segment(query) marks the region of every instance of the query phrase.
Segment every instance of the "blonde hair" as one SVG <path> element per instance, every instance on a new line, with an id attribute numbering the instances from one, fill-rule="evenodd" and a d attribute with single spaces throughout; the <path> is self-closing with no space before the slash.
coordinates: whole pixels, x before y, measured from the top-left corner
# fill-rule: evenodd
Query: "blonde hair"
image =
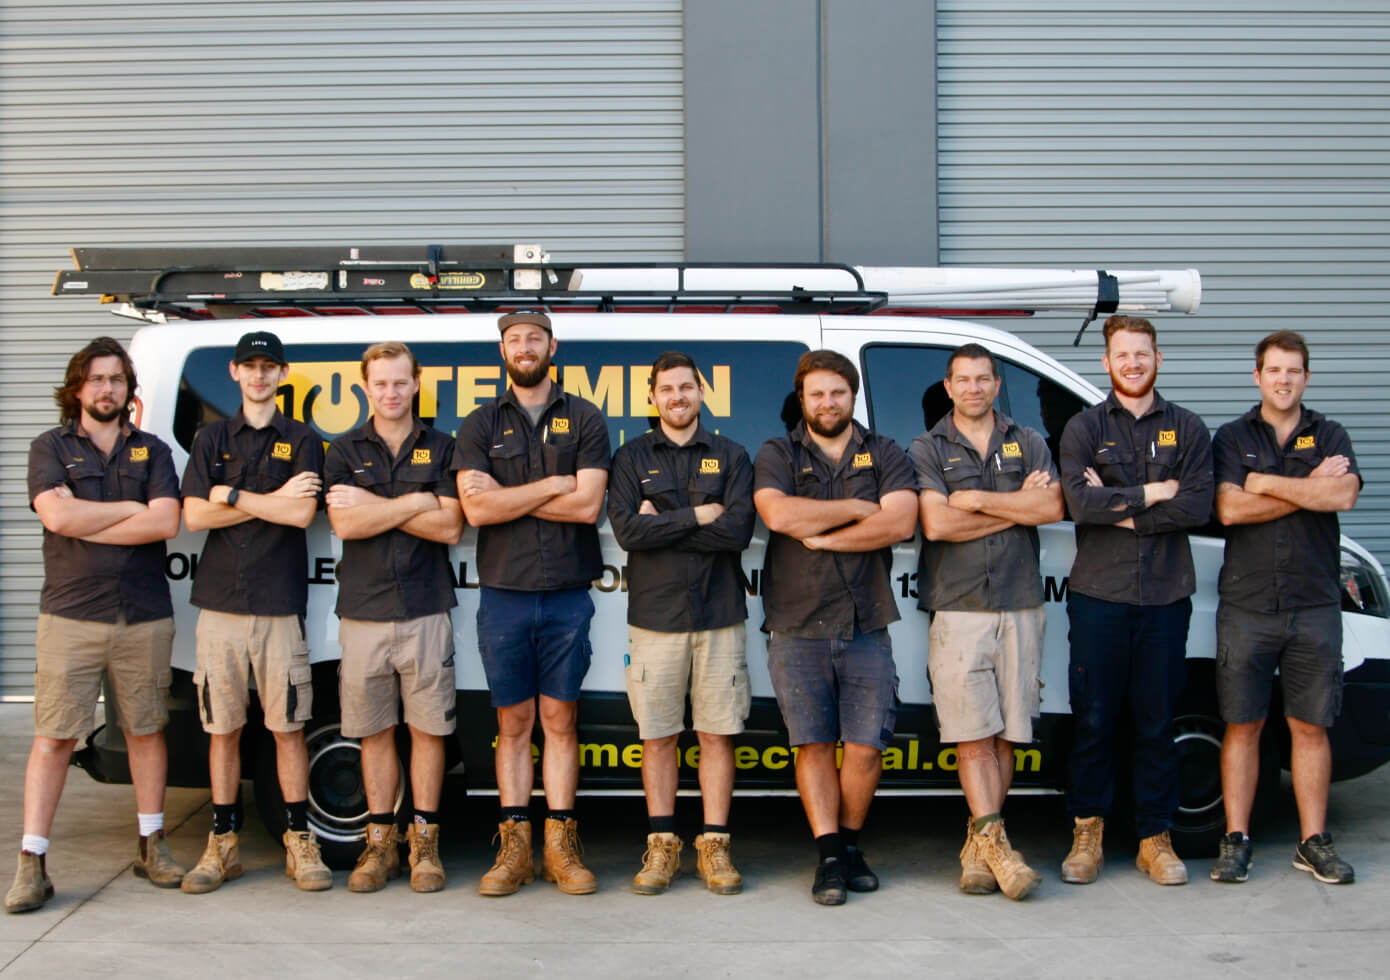
<path id="1" fill-rule="evenodd" d="M 361 363 L 361 373 L 363 380 L 367 381 L 367 372 L 369 364 L 373 361 L 381 359 L 392 359 L 403 356 L 409 357 L 412 368 L 412 376 L 418 379 L 421 373 L 421 368 L 413 353 L 406 344 L 396 341 L 387 341 L 374 344 L 368 347 L 363 355 Z"/>

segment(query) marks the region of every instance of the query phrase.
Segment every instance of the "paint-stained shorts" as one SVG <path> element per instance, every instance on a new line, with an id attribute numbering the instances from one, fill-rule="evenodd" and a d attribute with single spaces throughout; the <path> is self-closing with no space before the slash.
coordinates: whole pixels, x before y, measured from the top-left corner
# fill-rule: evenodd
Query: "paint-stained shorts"
<path id="1" fill-rule="evenodd" d="M 896 716 L 897 673 L 887 629 L 864 634 L 856 630 L 852 639 L 801 638 L 774 632 L 768 641 L 768 668 L 776 697 L 792 746 L 841 741 L 884 749 L 891 742 Z"/>
<path id="2" fill-rule="evenodd" d="M 693 729 L 712 735 L 733 735 L 743 733 L 751 702 L 746 655 L 746 630 L 744 622 L 717 629 L 688 632 L 660 632 L 629 626 L 630 644 L 625 671 L 628 699 L 642 739 L 656 739 L 683 732 L 687 691 L 690 697 Z"/>
<path id="3" fill-rule="evenodd" d="M 40 614 L 37 626 L 35 688 L 35 734 L 61 740 L 85 738 L 92 731 L 103 671 L 109 676 L 122 730 L 137 737 L 162 731 L 168 720 L 168 697 L 171 680 L 171 651 L 175 625 L 171 617 L 129 625 L 122 616 L 116 623 L 76 620 L 50 614 Z"/>
<path id="4" fill-rule="evenodd" d="M 401 716 L 397 705 L 403 705 L 405 723 L 427 734 L 442 736 L 452 734 L 456 726 L 456 704 L 453 631 L 450 614 L 443 612 L 409 620 L 386 622 L 340 619 L 339 640 L 343 652 L 339 670 L 342 735 L 362 738 L 395 726 Z"/>
<path id="5" fill-rule="evenodd" d="M 253 676 L 268 730 L 285 733 L 300 730 L 312 714 L 312 675 L 303 621 L 299 616 L 256 616 L 201 610 L 196 627 L 197 666 L 194 677 L 202 726 L 209 734 L 228 735 L 238 731 L 246 724 L 250 682 Z"/>
<path id="6" fill-rule="evenodd" d="M 937 611 L 929 629 L 928 672 L 942 743 L 958 743 L 998 736 L 1010 742 L 1026 744 L 1032 741 L 1033 722 L 1040 714 L 1040 667 L 1046 621 L 1045 609 L 1041 606 L 1030 609 L 998 612 Z"/>

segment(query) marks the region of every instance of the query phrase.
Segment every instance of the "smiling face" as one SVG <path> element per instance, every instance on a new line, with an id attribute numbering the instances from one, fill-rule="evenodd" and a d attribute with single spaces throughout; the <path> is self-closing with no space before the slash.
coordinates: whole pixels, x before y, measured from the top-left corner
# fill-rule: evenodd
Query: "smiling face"
<path id="1" fill-rule="evenodd" d="M 655 376 L 650 395 L 651 401 L 656 408 L 664 429 L 668 432 L 684 432 L 698 423 L 703 400 L 703 386 L 693 370 L 685 366 L 677 366 L 662 371 Z"/>
<path id="2" fill-rule="evenodd" d="M 1260 391 L 1264 408 L 1278 414 L 1287 414 L 1298 410 L 1309 380 L 1309 373 L 1305 367 L 1301 353 L 1271 346 L 1265 350 L 1262 365 L 1254 371 L 1254 380 Z"/>
<path id="3" fill-rule="evenodd" d="M 419 388 L 418 380 L 414 377 L 411 358 L 406 354 L 392 357 L 379 357 L 368 362 L 365 374 L 365 384 L 368 398 L 375 416 L 384 421 L 398 421 L 411 415 L 413 399 Z"/>
<path id="4" fill-rule="evenodd" d="M 944 380 L 945 388 L 954 405 L 956 417 L 971 420 L 977 420 L 989 416 L 1001 388 L 1001 380 L 996 377 L 989 358 L 957 357 L 950 363 L 948 376 Z"/>
<path id="5" fill-rule="evenodd" d="M 527 323 L 518 323 L 509 326 L 502 336 L 500 347 L 507 373 L 514 386 L 522 388 L 533 388 L 540 384 L 548 375 L 552 358 L 557 348 L 557 343 L 545 329 L 538 325 Z"/>
<path id="6" fill-rule="evenodd" d="M 288 377 L 288 366 L 279 364 L 269 358 L 258 356 L 242 362 L 230 364 L 231 378 L 239 384 L 244 404 L 261 405 L 274 400 L 279 387 Z"/>
<path id="7" fill-rule="evenodd" d="M 854 394 L 848 380 L 836 372 L 825 370 L 815 370 L 806 374 L 802 383 L 802 411 L 808 427 L 816 434 L 826 438 L 835 438 L 845 431 L 851 422 L 854 405 Z"/>
<path id="8" fill-rule="evenodd" d="M 1115 331 L 1109 339 L 1103 361 L 1103 366 L 1110 376 L 1114 389 L 1118 394 L 1131 398 L 1141 398 L 1147 395 L 1155 385 L 1157 372 L 1162 362 L 1162 355 L 1155 348 L 1152 338 L 1146 333 L 1124 329 Z"/>
<path id="9" fill-rule="evenodd" d="M 90 359 L 85 380 L 77 395 L 83 414 L 95 422 L 108 423 L 117 419 L 125 412 L 129 402 L 129 381 L 124 372 L 124 366 L 120 358 L 115 356 L 101 356 Z"/>

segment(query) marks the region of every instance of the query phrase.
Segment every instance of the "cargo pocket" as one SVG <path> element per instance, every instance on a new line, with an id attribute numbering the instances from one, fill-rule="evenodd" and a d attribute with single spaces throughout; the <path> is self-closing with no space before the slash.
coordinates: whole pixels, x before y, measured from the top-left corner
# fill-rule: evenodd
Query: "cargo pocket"
<path id="1" fill-rule="evenodd" d="M 194 671 L 193 681 L 196 692 L 200 719 L 205 728 L 213 723 L 213 715 L 210 696 L 206 681 L 206 673 L 201 667 Z"/>
<path id="2" fill-rule="evenodd" d="M 286 709 L 286 721 L 293 723 L 300 723 L 308 721 L 312 715 L 312 668 L 308 665 L 291 667 L 288 674 L 288 683 Z"/>

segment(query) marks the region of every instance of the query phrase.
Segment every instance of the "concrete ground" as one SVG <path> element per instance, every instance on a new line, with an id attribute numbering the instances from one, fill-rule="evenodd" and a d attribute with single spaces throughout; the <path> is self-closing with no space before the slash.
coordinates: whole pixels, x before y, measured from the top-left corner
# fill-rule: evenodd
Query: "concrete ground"
<path id="1" fill-rule="evenodd" d="M 1333 787 L 1330 830 L 1358 873 L 1354 886 L 1326 886 L 1289 866 L 1297 828 L 1286 777 L 1278 818 L 1256 840 L 1255 863 L 1247 885 L 1219 886 L 1206 879 L 1207 861 L 1189 861 L 1192 882 L 1181 888 L 1156 887 L 1133 868 L 1133 842 L 1109 841 L 1106 873 L 1091 887 L 1065 886 L 1056 874 L 1071 839 L 1058 799 L 1020 797 L 1009 805 L 1010 835 L 1046 879 L 1027 901 L 962 896 L 955 887 L 965 811 L 960 799 L 882 799 L 876 805 L 863 845 L 884 886 L 839 908 L 819 908 L 808 899 L 815 854 L 798 803 L 790 798 L 737 802 L 734 857 L 747 882 L 742 896 L 718 897 L 705 892 L 693 873 L 693 848 L 687 846 L 684 874 L 666 896 L 636 897 L 627 889 L 644 847 L 645 821 L 639 800 L 580 799 L 580 815 L 588 862 L 601 879 L 597 896 L 572 898 L 539 881 L 507 899 L 483 899 L 476 894 L 477 878 L 491 863 L 492 798 L 455 799 L 443 839 L 449 887 L 438 895 L 414 895 L 403 880 L 372 896 L 348 893 L 343 871 L 329 893 L 298 893 L 283 875 L 283 854 L 252 814 L 241 838 L 245 877 L 203 897 L 156 889 L 130 874 L 136 834 L 130 787 L 101 785 L 72 769 L 55 830 L 49 866 L 59 894 L 38 912 L 0 916 L 0 977 L 235 977 L 362 978 L 553 975 L 614 978 L 629 976 L 890 977 L 1150 977 L 1385 976 L 1390 955 L 1390 848 L 1387 844 L 1390 768 Z M 0 821 L 7 849 L 19 845 L 23 772 L 31 730 L 29 705 L 0 704 Z M 166 815 L 174 856 L 191 867 L 202 850 L 211 819 L 206 791 L 172 790 Z M 682 800 L 679 817 L 685 830 L 698 818 L 694 802 Z"/>

